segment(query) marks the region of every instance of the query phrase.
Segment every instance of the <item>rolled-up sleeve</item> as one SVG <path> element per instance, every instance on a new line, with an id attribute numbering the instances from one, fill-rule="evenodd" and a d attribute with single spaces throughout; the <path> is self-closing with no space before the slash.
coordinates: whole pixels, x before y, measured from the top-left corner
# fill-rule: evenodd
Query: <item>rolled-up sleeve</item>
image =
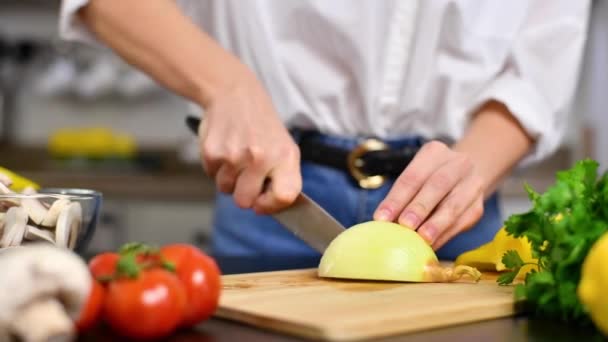
<path id="1" fill-rule="evenodd" d="M 93 45 L 101 45 L 99 41 L 95 37 L 95 36 L 87 27 L 78 16 L 78 12 L 80 9 L 88 4 L 89 0 L 62 0 L 61 4 L 59 22 L 59 32 L 60 38 L 69 41 L 76 41 L 86 43 Z"/>
<path id="2" fill-rule="evenodd" d="M 530 3 L 530 8 L 523 26 L 513 41 L 507 61 L 501 72 L 476 98 L 473 105 L 477 107 L 490 100 L 499 101 L 505 105 L 519 122 L 525 131 L 537 141 L 532 150 L 519 164 L 517 168 L 522 168 L 546 158 L 556 150 L 564 140 L 566 130 L 569 122 L 568 115 L 571 108 L 578 80 L 580 66 L 587 34 L 587 28 L 590 6 L 589 1 L 558 0 L 549 2 L 539 1 Z"/>

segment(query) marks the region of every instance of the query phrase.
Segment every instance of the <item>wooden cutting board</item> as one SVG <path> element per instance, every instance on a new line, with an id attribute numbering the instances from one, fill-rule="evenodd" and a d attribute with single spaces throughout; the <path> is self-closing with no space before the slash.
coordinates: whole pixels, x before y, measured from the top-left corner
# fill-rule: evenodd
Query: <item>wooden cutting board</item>
<path id="1" fill-rule="evenodd" d="M 249 324 L 257 327 L 309 338 L 336 341 L 356 340 L 387 336 L 514 315 L 516 310 L 512 286 L 497 286 L 495 274 L 484 274 L 480 282 L 475 283 L 468 280 L 451 283 L 416 283 L 372 282 L 322 279 L 316 276 L 316 269 L 307 269 L 230 275 L 223 276 L 223 290 L 216 316 Z"/>

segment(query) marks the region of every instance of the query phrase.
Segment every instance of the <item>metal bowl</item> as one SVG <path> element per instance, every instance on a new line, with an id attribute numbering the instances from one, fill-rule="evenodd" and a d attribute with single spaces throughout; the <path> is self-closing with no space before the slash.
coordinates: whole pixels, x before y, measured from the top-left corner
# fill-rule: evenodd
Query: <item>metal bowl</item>
<path id="1" fill-rule="evenodd" d="M 0 224 L 0 248 L 6 248 L 40 242 L 47 242 L 65 248 L 79 252 L 84 250 L 94 234 L 98 222 L 104 195 L 94 190 L 86 189 L 58 188 L 44 188 L 35 193 L 27 194 L 18 193 L 0 195 Z"/>

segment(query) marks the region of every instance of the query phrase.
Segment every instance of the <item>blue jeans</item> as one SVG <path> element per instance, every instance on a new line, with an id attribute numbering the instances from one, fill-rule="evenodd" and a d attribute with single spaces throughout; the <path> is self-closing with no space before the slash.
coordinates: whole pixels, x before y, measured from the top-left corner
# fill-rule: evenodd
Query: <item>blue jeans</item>
<path id="1" fill-rule="evenodd" d="M 272 217 L 259 215 L 252 211 L 239 208 L 228 194 L 217 193 L 213 224 L 212 245 L 212 254 L 222 257 L 265 257 L 308 258 L 320 254 L 294 236 Z M 300 164 L 303 181 L 303 192 L 313 199 L 347 228 L 361 222 L 372 220 L 373 212 L 391 188 L 393 181 L 388 181 L 378 189 L 368 190 L 362 189 L 355 183 L 350 175 L 342 171 L 304 161 Z M 453 260 L 462 252 L 475 248 L 491 240 L 502 225 L 497 195 L 495 194 L 485 202 L 484 215 L 473 228 L 458 235 L 437 251 L 438 258 L 446 260 Z M 351 149 L 357 145 L 358 140 L 319 135 L 315 138 L 332 145 Z M 423 141 L 418 138 L 409 138 L 385 142 L 392 146 L 421 145 Z"/>

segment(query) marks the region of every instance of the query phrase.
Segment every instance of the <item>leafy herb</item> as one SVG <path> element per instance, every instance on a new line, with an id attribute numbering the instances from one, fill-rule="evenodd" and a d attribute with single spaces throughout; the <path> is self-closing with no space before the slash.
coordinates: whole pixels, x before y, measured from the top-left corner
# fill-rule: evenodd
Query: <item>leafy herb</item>
<path id="1" fill-rule="evenodd" d="M 523 298 L 534 308 L 536 313 L 545 316 L 577 322 L 587 322 L 588 318 L 582 305 L 575 294 L 581 275 L 582 264 L 593 243 L 604 233 L 608 231 L 608 172 L 598 179 L 598 163 L 589 159 L 578 161 L 571 169 L 558 172 L 555 183 L 541 195 L 526 184 L 525 188 L 532 203 L 532 209 L 527 212 L 509 217 L 505 223 L 507 233 L 516 237 L 525 236 L 531 242 L 533 257 L 538 260 L 538 271 L 532 271 L 527 274 L 524 283 L 517 286 L 515 292 L 516 298 Z M 524 263 L 516 251 L 507 251 L 501 260 L 510 271 L 501 275 L 497 282 L 502 285 L 511 284 Z"/>
<path id="2" fill-rule="evenodd" d="M 501 274 L 497 280 L 500 285 L 506 285 L 511 284 L 523 266 L 524 262 L 519 255 L 516 250 L 509 250 L 503 255 L 502 261 L 506 268 L 510 269 L 512 271 L 505 273 Z"/>

